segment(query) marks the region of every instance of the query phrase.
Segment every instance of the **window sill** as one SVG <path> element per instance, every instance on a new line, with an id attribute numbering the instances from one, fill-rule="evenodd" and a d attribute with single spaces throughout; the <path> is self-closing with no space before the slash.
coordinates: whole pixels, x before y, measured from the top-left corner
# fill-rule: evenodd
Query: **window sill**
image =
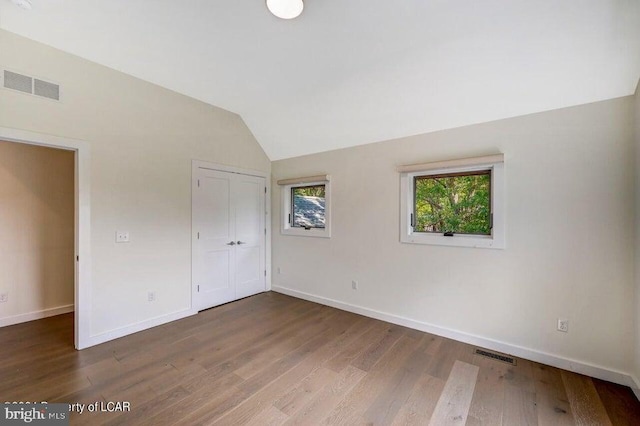
<path id="1" fill-rule="evenodd" d="M 288 227 L 281 229 L 281 235 L 299 236 L 306 237 L 327 238 L 331 237 L 330 233 L 330 229 L 326 228 L 322 229 L 312 228 L 308 230 L 301 228 Z"/>
<path id="2" fill-rule="evenodd" d="M 428 234 L 412 233 L 413 234 L 403 235 L 401 239 L 401 243 L 432 245 L 476 248 L 483 248 L 504 249 L 505 247 L 504 239 L 501 239 L 489 236 L 479 236 L 459 235 L 449 236 Z"/>

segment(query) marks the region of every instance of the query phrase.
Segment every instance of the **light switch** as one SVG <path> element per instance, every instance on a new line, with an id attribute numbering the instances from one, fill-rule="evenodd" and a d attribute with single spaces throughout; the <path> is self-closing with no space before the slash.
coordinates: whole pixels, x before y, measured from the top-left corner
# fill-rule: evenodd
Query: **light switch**
<path id="1" fill-rule="evenodd" d="M 116 234 L 116 243 L 126 243 L 130 241 L 129 236 L 129 232 L 125 231 L 117 231 Z"/>

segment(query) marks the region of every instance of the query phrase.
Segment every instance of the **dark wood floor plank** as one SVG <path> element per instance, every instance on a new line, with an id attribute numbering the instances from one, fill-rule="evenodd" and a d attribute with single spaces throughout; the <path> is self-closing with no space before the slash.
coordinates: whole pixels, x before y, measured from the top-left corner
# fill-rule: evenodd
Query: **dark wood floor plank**
<path id="1" fill-rule="evenodd" d="M 415 351 L 415 341 L 405 336 L 401 336 L 397 340 L 394 345 L 390 347 L 368 373 L 324 420 L 323 424 L 334 425 L 339 424 L 346 425 L 360 423 L 364 423 L 364 415 L 367 410 L 375 400 L 378 395 L 383 392 L 387 381 L 394 377 L 403 366 L 404 361 L 408 359 Z"/>
<path id="2" fill-rule="evenodd" d="M 266 409 L 259 413 L 260 414 L 255 416 L 244 426 L 278 426 L 284 424 L 288 420 L 288 416 L 278 409 L 272 405 L 268 405 Z"/>
<path id="3" fill-rule="evenodd" d="M 140 405 L 137 405 L 134 411 L 129 413 L 123 413 L 110 421 L 103 423 L 108 426 L 125 426 L 131 424 L 136 424 L 156 414 L 157 411 L 178 404 L 191 394 L 181 386 L 178 386 L 171 389 L 149 401 Z"/>
<path id="4" fill-rule="evenodd" d="M 635 395 L 631 389 L 622 387 L 614 384 L 597 379 L 592 379 L 594 385 L 612 423 L 617 426 L 634 425 L 640 425 L 640 405 Z"/>
<path id="5" fill-rule="evenodd" d="M 572 372 L 562 371 L 561 375 L 572 411 L 573 412 L 576 425 L 599 425 L 606 426 L 612 424 L 604 407 L 592 380 L 590 378 Z"/>
<path id="6" fill-rule="evenodd" d="M 207 410 L 207 407 L 217 408 L 226 401 L 228 404 L 235 400 L 240 401 L 245 398 L 245 393 L 235 386 L 243 380 L 232 374 L 228 374 L 216 380 L 205 380 L 199 383 L 195 386 L 187 384 L 182 386 L 190 393 L 178 403 L 166 406 L 159 410 L 153 415 L 138 423 L 141 425 L 169 425 L 182 423 L 189 424 L 189 417 L 195 412 L 199 410 Z"/>
<path id="7" fill-rule="evenodd" d="M 538 425 L 538 416 L 536 404 L 536 394 L 521 387 L 515 386 L 507 383 L 505 387 L 504 411 L 502 416 L 503 420 L 503 424 L 510 425 L 535 426 Z"/>
<path id="8" fill-rule="evenodd" d="M 340 372 L 349 365 L 367 349 L 372 343 L 381 339 L 387 332 L 387 326 L 385 323 L 378 321 L 371 321 L 371 326 L 361 335 L 357 339 L 353 344 L 338 351 L 331 359 L 326 362 L 327 367 L 337 372 Z"/>
<path id="9" fill-rule="evenodd" d="M 432 416 L 439 398 L 445 385 L 445 381 L 441 379 L 433 377 L 424 372 L 418 379 L 412 391 L 394 419 L 393 424 L 397 426 L 403 425 L 407 426 L 412 425 L 419 426 L 428 424 Z"/>
<path id="10" fill-rule="evenodd" d="M 354 367 L 349 365 L 340 372 L 334 382 L 327 385 L 321 390 L 303 407 L 291 415 L 285 424 L 290 425 L 303 425 L 318 424 L 326 417 L 327 413 L 331 412 L 342 400 L 360 381 L 367 373 Z"/>
<path id="11" fill-rule="evenodd" d="M 535 383 L 538 423 L 541 425 L 554 424 L 552 425 L 565 426 L 574 425 L 575 423 L 562 378 L 559 370 L 555 368 L 539 364 L 536 364 L 533 368 L 533 372 Z"/>
<path id="12" fill-rule="evenodd" d="M 298 411 L 303 406 L 310 402 L 317 393 L 325 386 L 335 380 L 338 374 L 327 368 L 322 367 L 315 370 L 302 380 L 302 381 L 276 400 L 272 405 L 288 416 Z"/>
<path id="13" fill-rule="evenodd" d="M 472 347 L 463 343 L 448 339 L 442 339 L 433 352 L 432 360 L 428 368 L 427 373 L 432 376 L 446 381 L 456 361 L 461 361 L 467 363 L 471 363 L 474 357 Z"/>
<path id="14" fill-rule="evenodd" d="M 399 326 L 389 325 L 383 337 L 378 341 L 373 343 L 357 358 L 350 364 L 363 371 L 369 371 L 375 364 L 404 333 L 403 328 Z"/>
<path id="15" fill-rule="evenodd" d="M 469 425 L 501 425 L 504 408 L 505 390 L 505 376 L 510 366 L 506 363 L 482 356 L 476 355 L 473 359 L 473 364 L 479 367 L 478 375 L 474 393 L 471 403 L 467 423 Z"/>
<path id="16" fill-rule="evenodd" d="M 408 399 L 413 389 L 416 382 L 425 371 L 431 360 L 431 356 L 424 351 L 427 345 L 428 340 L 424 334 L 419 339 L 409 336 L 410 338 L 414 338 L 417 346 L 412 354 L 388 380 L 386 380 L 382 390 L 364 414 L 364 421 L 373 424 L 391 424 L 397 414 Z"/>
<path id="17" fill-rule="evenodd" d="M 330 328 L 308 343 L 308 345 L 312 345 L 317 348 L 312 351 L 305 349 L 299 362 L 285 373 L 268 383 L 261 378 L 254 377 L 239 386 L 249 391 L 255 391 L 252 397 L 218 420 L 217 424 L 241 424 L 250 420 L 258 414 L 262 407 L 272 403 L 313 371 L 321 367 L 332 355 L 335 351 L 335 341 L 346 334 L 350 328 L 357 325 L 357 320 L 350 316 L 351 320 L 340 319 Z M 258 391 L 255 380 L 266 384 Z"/>
<path id="18" fill-rule="evenodd" d="M 467 419 L 469 410 L 473 396 L 479 368 L 476 366 L 462 361 L 456 360 L 452 368 L 449 376 L 431 417 L 429 425 L 435 426 L 456 425 L 465 424 Z M 508 424 L 518 424 L 516 423 L 505 423 Z"/>
<path id="19" fill-rule="evenodd" d="M 71 414 L 71 425 L 149 425 L 240 424 L 259 425 L 374 424 L 417 425 L 466 421 L 466 425 L 533 424 L 547 425 L 592 424 L 640 425 L 640 404 L 630 389 L 521 359 L 513 366 L 474 354 L 473 346 L 275 293 L 264 293 L 81 351 L 73 349 L 73 314 L 67 314 L 0 329 L 0 399 L 9 401 L 28 400 L 87 404 L 99 401 L 130 401 L 132 412 Z M 461 373 L 456 364 L 478 369 L 476 378 Z"/>

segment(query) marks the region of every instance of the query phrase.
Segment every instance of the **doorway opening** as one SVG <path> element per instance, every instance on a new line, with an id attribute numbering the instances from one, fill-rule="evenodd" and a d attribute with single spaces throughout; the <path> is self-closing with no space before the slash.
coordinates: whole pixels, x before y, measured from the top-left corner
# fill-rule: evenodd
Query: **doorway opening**
<path id="1" fill-rule="evenodd" d="M 0 326 L 14 324 L 73 311 L 74 345 L 78 350 L 92 345 L 89 326 L 90 306 L 90 268 L 89 231 L 90 227 L 89 198 L 89 148 L 87 142 L 20 130 L 0 127 L 0 147 L 5 155 L 0 163 L 1 173 L 5 179 L 0 185 L 0 194 L 4 193 L 4 207 L 14 206 L 14 210 L 4 209 L 0 217 L 0 224 L 7 239 L 0 248 L 7 254 L 3 268 L 9 271 L 0 282 L 0 296 L 7 301 L 1 303 Z M 65 164 L 70 170 L 60 170 Z"/>

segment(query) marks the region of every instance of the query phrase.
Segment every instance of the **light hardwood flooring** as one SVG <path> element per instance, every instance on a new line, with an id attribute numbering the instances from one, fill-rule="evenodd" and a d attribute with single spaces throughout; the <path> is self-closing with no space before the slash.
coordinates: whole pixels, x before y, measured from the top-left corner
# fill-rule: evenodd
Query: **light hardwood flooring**
<path id="1" fill-rule="evenodd" d="M 91 404 L 97 401 L 129 401 L 133 409 L 124 413 L 72 413 L 71 424 L 143 425 L 204 424 L 233 425 L 327 424 L 424 425 L 609 425 L 640 425 L 640 406 L 630 389 L 522 359 L 515 366 L 473 354 L 473 346 L 274 293 L 265 293 L 199 313 L 200 314 L 78 352 L 72 347 L 73 317 L 69 314 L 0 329 L 0 400 L 5 401 L 40 401 Z"/>

